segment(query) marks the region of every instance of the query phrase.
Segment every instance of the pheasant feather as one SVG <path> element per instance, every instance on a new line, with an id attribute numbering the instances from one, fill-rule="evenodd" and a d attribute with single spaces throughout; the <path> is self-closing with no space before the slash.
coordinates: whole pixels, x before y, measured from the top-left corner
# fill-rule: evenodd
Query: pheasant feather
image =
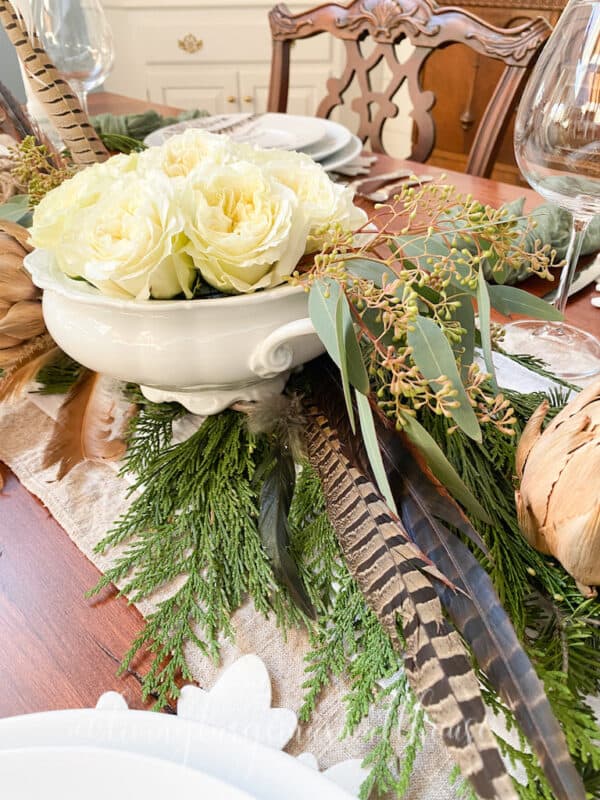
<path id="1" fill-rule="evenodd" d="M 444 585 L 436 585 L 436 590 L 450 618 L 471 646 L 479 664 L 498 693 L 511 709 L 530 743 L 558 800 L 583 800 L 586 796 L 583 783 L 570 757 L 565 737 L 553 713 L 542 684 L 521 644 L 488 576 L 469 549 L 432 513 L 428 497 L 434 489 L 427 481 L 411 454 L 394 433 L 387 440 L 382 433 L 379 438 L 387 462 L 394 465 L 390 472 L 390 484 L 404 524 L 412 539 L 462 592 L 449 592 Z"/>
<path id="2" fill-rule="evenodd" d="M 117 403 L 113 395 L 102 383 L 102 377 L 97 373 L 86 370 L 70 391 L 60 409 L 55 429 L 44 453 L 43 468 L 59 464 L 57 479 L 62 479 L 71 469 L 84 460 L 101 461 L 116 461 L 125 453 L 126 445 L 122 435 L 130 417 L 130 413 L 121 414 L 117 407 Z M 135 408 L 132 404 L 130 411 L 132 413 Z"/>
<path id="3" fill-rule="evenodd" d="M 21 17 L 8 0 L 0 0 L 0 20 L 21 61 L 29 84 L 35 96 L 45 108 L 49 117 L 70 153 L 74 164 L 87 165 L 106 160 L 109 154 L 92 126 L 77 97 L 66 81 L 62 78 L 45 51 L 36 35 L 29 35 Z"/>
<path id="4" fill-rule="evenodd" d="M 485 721 L 485 706 L 467 652 L 458 635 L 445 620 L 440 602 L 429 576 L 438 574 L 429 561 L 409 539 L 401 524 L 391 513 L 368 478 L 353 468 L 344 454 L 339 439 L 319 410 L 313 407 L 309 410 L 307 425 L 307 450 L 309 459 L 321 478 L 329 516 L 336 532 L 346 562 L 363 593 L 397 648 L 402 650 L 408 677 L 428 714 L 439 729 L 446 745 L 481 798 L 509 800 L 517 796 L 505 768 L 494 738 Z M 449 592 L 453 591 L 440 574 L 440 580 Z M 401 622 L 402 642 L 397 627 L 398 616 Z"/>
<path id="5" fill-rule="evenodd" d="M 559 800 L 585 800 L 585 790 L 581 779 L 570 757 L 566 741 L 545 694 L 544 688 L 517 637 L 511 622 L 500 602 L 489 576 L 466 545 L 448 529 L 447 524 L 457 528 L 477 544 L 481 541 L 461 509 L 428 471 L 419 453 L 406 443 L 404 437 L 391 430 L 376 417 L 377 434 L 392 491 L 404 525 L 410 537 L 451 583 L 462 591 L 452 591 L 442 582 L 436 581 L 433 585 L 450 619 L 471 647 L 480 666 L 486 673 L 491 684 L 515 715 Z M 351 432 L 345 411 L 337 369 L 328 360 L 320 359 L 311 382 L 314 387 L 313 396 L 339 428 L 345 450 L 363 470 L 367 458 Z"/>

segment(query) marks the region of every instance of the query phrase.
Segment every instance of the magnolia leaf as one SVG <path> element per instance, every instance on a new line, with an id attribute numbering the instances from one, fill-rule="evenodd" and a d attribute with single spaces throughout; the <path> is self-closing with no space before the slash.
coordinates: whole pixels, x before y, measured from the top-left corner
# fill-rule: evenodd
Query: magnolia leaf
<path id="1" fill-rule="evenodd" d="M 373 416 L 368 398 L 361 392 L 355 391 L 357 405 L 363 441 L 378 488 L 389 508 L 397 515 L 398 512 L 388 480 L 377 438 Z"/>
<path id="2" fill-rule="evenodd" d="M 453 418 L 465 433 L 475 440 L 480 442 L 482 437 L 481 430 L 477 418 L 468 398 L 459 374 L 454 354 L 446 337 L 435 321 L 426 317 L 418 316 L 413 324 L 414 328 L 408 331 L 407 340 L 409 345 L 413 350 L 412 357 L 419 370 L 428 381 L 434 390 L 438 389 L 440 376 L 445 376 L 449 380 L 456 395 L 454 399 L 459 403 L 458 407 L 449 409 Z"/>
<path id="3" fill-rule="evenodd" d="M 512 286 L 489 286 L 489 296 L 492 306 L 502 314 L 508 316 L 514 314 L 546 320 L 560 321 L 564 316 L 552 305 L 542 299 L 525 291 Z"/>
<path id="4" fill-rule="evenodd" d="M 434 476 L 440 481 L 453 496 L 459 502 L 472 514 L 484 522 L 491 522 L 488 514 L 467 487 L 435 441 L 422 425 L 415 419 L 408 415 L 404 415 L 404 430 L 408 438 L 423 455 Z"/>
<path id="5" fill-rule="evenodd" d="M 485 280 L 484 273 L 480 271 L 478 275 L 477 298 L 481 343 L 487 372 L 490 374 L 492 385 L 497 391 L 497 382 L 492 352 L 490 305 L 489 288 Z"/>
<path id="6" fill-rule="evenodd" d="M 25 219 L 29 214 L 30 208 L 28 195 L 15 195 L 4 203 L 0 205 L 0 219 L 4 219 L 12 222 L 19 223 Z"/>

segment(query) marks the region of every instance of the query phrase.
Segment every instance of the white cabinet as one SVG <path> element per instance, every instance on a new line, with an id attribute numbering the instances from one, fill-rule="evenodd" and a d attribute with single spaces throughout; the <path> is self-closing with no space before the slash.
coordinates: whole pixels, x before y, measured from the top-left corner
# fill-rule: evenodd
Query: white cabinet
<path id="1" fill-rule="evenodd" d="M 243 111 L 261 112 L 266 109 L 270 71 L 271 43 L 268 13 L 275 3 L 256 0 L 214 0 L 207 2 L 184 0 L 104 0 L 104 6 L 114 34 L 116 55 L 114 70 L 104 85 L 108 90 L 181 108 L 200 108 L 212 113 Z M 313 114 L 325 90 L 325 82 L 339 64 L 342 48 L 330 37 L 323 36 L 295 43 L 288 110 L 292 113 Z M 292 2 L 287 4 L 298 12 L 310 7 L 311 3 Z"/>
<path id="2" fill-rule="evenodd" d="M 116 55 L 114 70 L 105 84 L 107 90 L 180 108 L 199 108 L 214 114 L 242 111 L 261 113 L 266 110 L 270 72 L 271 42 L 268 14 L 277 0 L 106 0 L 102 0 L 114 34 Z M 327 77 L 342 74 L 345 59 L 342 43 L 326 35 L 295 41 L 293 46 L 288 111 L 296 114 L 313 115 L 325 94 Z M 400 104 L 401 112 L 397 118 L 389 121 L 384 130 L 384 141 L 389 152 L 399 156 L 409 153 L 412 124 L 408 95 L 403 88 L 405 96 Z M 356 85 L 345 95 L 346 104 L 334 111 L 333 118 L 348 125 L 352 129 L 357 126 L 356 115 L 351 110 L 352 96 L 359 89 Z M 390 78 L 381 64 L 380 69 L 372 71 L 372 79 L 379 88 Z M 287 5 L 295 12 L 302 12 L 317 3 L 288 0 Z"/>

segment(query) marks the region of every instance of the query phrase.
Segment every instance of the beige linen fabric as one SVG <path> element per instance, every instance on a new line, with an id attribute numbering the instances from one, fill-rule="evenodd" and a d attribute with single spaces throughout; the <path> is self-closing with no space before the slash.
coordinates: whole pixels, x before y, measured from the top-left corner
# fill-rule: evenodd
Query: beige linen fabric
<path id="1" fill-rule="evenodd" d="M 102 571 L 107 569 L 115 555 L 101 556 L 93 552 L 94 547 L 128 505 L 125 495 L 127 484 L 111 466 L 85 463 L 77 466 L 59 483 L 54 478 L 54 469 L 42 471 L 41 456 L 52 429 L 53 401 L 35 398 L 36 403 L 43 406 L 44 412 L 28 399 L 13 406 L 0 405 L 0 459 L 9 465 L 24 486 L 41 500 L 83 553 Z M 273 688 L 273 705 L 298 710 L 303 695 L 302 684 L 305 679 L 303 658 L 308 646 L 305 634 L 299 630 L 291 632 L 285 641 L 273 621 L 257 614 L 251 603 L 246 603 L 234 616 L 237 643 L 223 642 L 221 666 L 217 667 L 194 647 L 188 646 L 187 657 L 191 670 L 200 685 L 209 688 L 217 678 L 220 670 L 244 653 L 255 653 L 263 660 L 270 674 Z M 365 725 L 353 736 L 339 741 L 344 719 L 343 698 L 349 687 L 339 682 L 324 694 L 310 725 L 301 726 L 287 749 L 295 755 L 307 751 L 315 755 L 322 770 L 348 758 L 363 758 L 370 748 L 364 741 Z M 441 741 L 431 731 L 418 758 L 407 800 L 454 800 L 455 794 L 447 779 L 452 764 Z M 147 615 L 161 598 L 157 596 L 138 605 L 142 613 Z M 90 505 L 94 508 L 94 515 L 89 514 Z"/>

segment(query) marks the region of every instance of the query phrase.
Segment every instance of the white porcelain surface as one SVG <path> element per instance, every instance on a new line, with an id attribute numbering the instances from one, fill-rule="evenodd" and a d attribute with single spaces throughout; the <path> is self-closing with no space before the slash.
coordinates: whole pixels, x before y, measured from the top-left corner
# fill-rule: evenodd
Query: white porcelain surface
<path id="1" fill-rule="evenodd" d="M 35 284 L 44 290 L 43 301 L 44 318 L 50 334 L 63 350 L 84 366 L 115 378 L 140 384 L 151 399 L 176 399 L 196 414 L 214 414 L 238 400 L 255 400 L 281 391 L 290 370 L 321 354 L 324 350 L 307 315 L 307 295 L 301 287 L 283 286 L 253 294 L 200 300 L 138 301 L 106 297 L 84 282 L 72 280 L 59 271 L 49 253 L 34 250 L 25 260 Z"/>
<path id="2" fill-rule="evenodd" d="M 353 135 L 348 143 L 338 151 L 320 162 L 323 168 L 327 171 L 334 171 L 342 167 L 352 161 L 362 151 L 363 145 L 359 137 Z"/>
<path id="3" fill-rule="evenodd" d="M 31 750 L 46 751 L 52 747 L 68 761 L 74 753 L 87 751 L 96 753 L 87 765 L 88 778 L 96 772 L 99 759 L 107 760 L 107 751 L 113 752 L 117 773 L 107 767 L 105 774 L 111 775 L 113 791 L 102 796 L 125 796 L 165 797 L 151 792 L 130 792 L 126 777 L 120 782 L 119 764 L 137 756 L 149 758 L 148 772 L 155 774 L 154 760 L 159 759 L 178 780 L 186 780 L 182 771 L 177 777 L 175 767 L 188 767 L 238 790 L 238 794 L 223 794 L 222 784 L 216 783 L 214 793 L 178 792 L 181 784 L 174 781 L 170 795 L 183 798 L 194 797 L 215 800 L 240 800 L 239 791 L 257 800 L 305 800 L 312 797 L 321 800 L 350 800 L 358 795 L 360 786 L 367 776 L 358 759 L 344 761 L 321 773 L 315 758 L 307 753 L 296 759 L 280 750 L 296 732 L 297 717 L 290 709 L 272 707 L 270 678 L 263 662 L 257 656 L 247 654 L 225 669 L 210 691 L 191 686 L 184 687 L 175 715 L 129 710 L 123 698 L 114 692 L 102 695 L 96 709 L 48 712 L 0 720 L 0 769 L 2 773 L 2 790 L 6 789 L 4 765 L 16 753 L 22 752 L 21 762 L 33 767 Z M 41 796 L 74 800 L 76 796 L 66 789 L 61 793 L 40 791 L 38 795 L 5 793 L 12 800 L 34 800 Z M 100 800 L 100 796 L 86 791 L 77 796 Z M 41 775 L 46 766 L 38 760 L 37 767 Z M 70 768 L 61 774 L 72 776 Z"/>
<path id="4" fill-rule="evenodd" d="M 278 113 L 267 113 L 255 116 L 251 114 L 239 113 L 201 117 L 176 123 L 153 132 L 145 138 L 144 143 L 148 146 L 161 145 L 170 138 L 190 128 L 218 132 L 230 125 L 240 125 L 230 132 L 224 131 L 233 139 L 266 148 L 292 149 L 299 150 L 315 145 L 326 136 L 329 129 L 327 121 L 319 118 Z M 245 119 L 248 119 L 248 125 L 243 124 Z"/>
<path id="5" fill-rule="evenodd" d="M 108 797 L 143 797 L 147 800 L 163 800 L 167 796 L 205 798 L 212 800 L 253 800 L 253 796 L 201 771 L 133 753 L 115 750 L 84 747 L 41 747 L 0 751 L 0 768 L 3 795 L 11 800 L 39 800 L 43 797 L 55 800 L 104 800 Z"/>

